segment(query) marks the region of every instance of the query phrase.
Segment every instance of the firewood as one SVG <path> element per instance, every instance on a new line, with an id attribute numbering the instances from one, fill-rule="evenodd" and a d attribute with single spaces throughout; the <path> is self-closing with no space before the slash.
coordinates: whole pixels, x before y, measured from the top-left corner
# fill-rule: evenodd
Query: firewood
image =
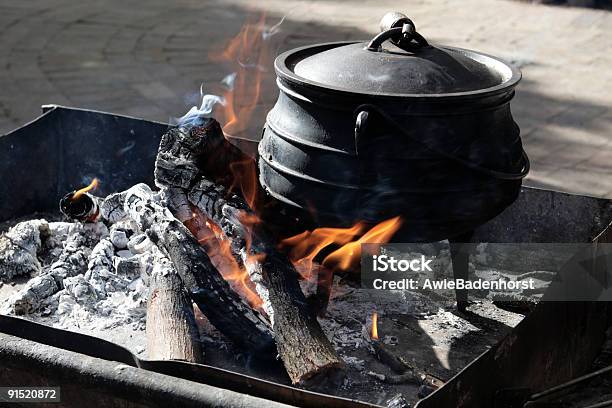
<path id="1" fill-rule="evenodd" d="M 156 164 L 156 184 L 165 190 L 167 204 L 175 214 L 187 212 L 181 195 L 186 194 L 190 202 L 195 206 L 214 224 L 222 230 L 224 239 L 229 240 L 232 253 L 237 262 L 246 269 L 263 303 L 263 307 L 271 321 L 278 352 L 293 383 L 303 383 L 316 376 L 335 375 L 343 367 L 343 363 L 322 330 L 315 315 L 311 311 L 298 283 L 298 273 L 288 259 L 276 249 L 276 245 L 256 216 L 243 199 L 237 195 L 229 193 L 223 176 L 231 173 L 230 168 L 232 161 L 245 160 L 244 156 L 226 141 L 217 122 L 213 118 L 204 126 L 191 129 L 172 129 L 162 139 Z"/>
<path id="2" fill-rule="evenodd" d="M 379 380 L 392 384 L 412 383 L 432 387 L 436 389 L 440 387 L 445 383 L 442 380 L 411 365 L 387 348 L 381 340 L 369 338 L 369 342 L 372 350 L 377 359 L 398 374 L 376 375 Z"/>
<path id="3" fill-rule="evenodd" d="M 200 346 L 199 335 L 196 324 L 192 303 L 187 294 L 180 278 L 172 266 L 170 260 L 162 255 L 158 255 L 149 280 L 149 294 L 147 307 L 146 328 L 148 358 L 158 360 L 181 360 L 196 363 L 201 363 L 203 354 Z"/>
<path id="4" fill-rule="evenodd" d="M 298 273 L 288 259 L 280 253 L 255 215 L 237 195 L 227 196 L 225 189 L 203 178 L 191 190 L 188 196 L 190 201 L 194 205 L 215 224 L 221 228 L 226 239 L 230 241 L 230 247 L 237 261 L 245 267 L 260 297 L 264 303 L 263 307 L 272 321 L 272 327 L 280 356 L 293 383 L 301 383 L 319 374 L 340 369 L 344 365 L 322 330 L 314 314 L 309 308 L 298 282 Z"/>
<path id="5" fill-rule="evenodd" d="M 270 331 L 261 315 L 252 309 L 235 294 L 211 262 L 205 251 L 182 223 L 156 201 L 150 188 L 144 184 L 139 184 L 122 193 L 125 211 L 163 252 L 168 256 L 188 291 L 191 298 L 207 317 L 214 326 L 236 344 L 248 350 L 263 354 L 271 352 L 275 345 Z"/>
<path id="6" fill-rule="evenodd" d="M 177 187 L 188 190 L 196 179 L 204 175 L 211 181 L 228 187 L 232 184 L 231 175 L 231 165 L 234 163 L 254 160 L 243 153 L 225 139 L 220 125 L 215 119 L 210 119 L 203 125 L 189 129 L 185 128 L 172 128 L 162 136 L 155 164 L 155 178 L 156 184 L 159 188 L 170 187 Z"/>
<path id="7" fill-rule="evenodd" d="M 371 371 L 368 371 L 366 374 L 383 382 L 390 384 L 403 384 L 407 383 L 418 384 L 422 384 L 422 379 L 416 375 L 411 371 L 406 372 L 402 374 L 382 374 Z"/>

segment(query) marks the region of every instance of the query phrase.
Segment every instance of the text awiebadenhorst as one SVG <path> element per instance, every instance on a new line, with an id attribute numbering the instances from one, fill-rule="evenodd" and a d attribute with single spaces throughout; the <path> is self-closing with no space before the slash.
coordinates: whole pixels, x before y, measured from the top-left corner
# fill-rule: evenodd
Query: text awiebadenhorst
<path id="1" fill-rule="evenodd" d="M 478 278 L 470 279 L 460 279 L 444 278 L 440 279 L 424 278 L 415 278 L 418 273 L 434 272 L 431 266 L 433 259 L 428 259 L 425 255 L 415 258 L 397 258 L 386 255 L 371 255 L 371 265 L 365 265 L 363 283 L 365 288 L 380 290 L 453 290 L 457 289 L 507 291 L 535 289 L 535 283 L 531 278 L 519 281 L 503 279 L 493 280 L 487 280 Z"/>

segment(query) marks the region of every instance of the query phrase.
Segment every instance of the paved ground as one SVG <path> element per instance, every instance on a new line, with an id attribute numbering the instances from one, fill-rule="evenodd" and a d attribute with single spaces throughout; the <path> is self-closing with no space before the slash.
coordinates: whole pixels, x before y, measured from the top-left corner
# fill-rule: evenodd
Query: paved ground
<path id="1" fill-rule="evenodd" d="M 5 132 L 36 117 L 41 104 L 52 103 L 104 110 L 158 120 L 179 116 L 194 100 L 201 82 L 214 89 L 223 77 L 234 69 L 232 65 L 211 62 L 207 55 L 238 32 L 249 10 L 248 2 L 267 12 L 267 22 L 273 24 L 286 17 L 273 41 L 276 50 L 320 41 L 369 38 L 377 29 L 377 21 L 384 12 L 399 7 L 397 1 L 386 0 L 318 1 L 282 0 L 251 2 L 236 0 L 150 1 L 120 0 L 95 1 L 55 0 L 2 0 L 0 11 L 0 132 Z M 612 14 L 607 11 L 546 6 L 498 0 L 415 0 L 403 2 L 403 10 L 413 18 L 420 32 L 433 41 L 480 50 L 504 57 L 521 66 L 524 78 L 512 107 L 533 164 L 529 184 L 612 198 Z M 248 133 L 255 136 L 275 95 L 272 73 L 267 71 L 261 100 Z"/>

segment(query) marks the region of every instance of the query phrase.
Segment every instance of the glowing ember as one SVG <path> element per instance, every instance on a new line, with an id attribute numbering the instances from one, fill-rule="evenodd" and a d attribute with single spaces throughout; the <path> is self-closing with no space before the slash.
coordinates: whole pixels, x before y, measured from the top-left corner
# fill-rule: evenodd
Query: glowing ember
<path id="1" fill-rule="evenodd" d="M 378 316 L 376 312 L 375 311 L 372 315 L 371 335 L 371 338 L 375 340 L 377 340 L 379 339 L 378 334 Z"/>
<path id="2" fill-rule="evenodd" d="M 288 256 L 305 279 L 312 279 L 313 263 L 322 250 L 331 245 L 341 245 L 341 247 L 327 255 L 320 264 L 334 270 L 354 270 L 359 266 L 361 255 L 361 243 L 386 243 L 400 227 L 402 222 L 400 217 L 395 217 L 378 224 L 364 233 L 367 226 L 363 223 L 358 223 L 349 228 L 317 228 L 311 232 L 307 231 L 281 241 L 281 248 L 290 248 Z M 360 238 L 354 239 L 362 234 Z"/>
<path id="3" fill-rule="evenodd" d="M 77 191 L 73 194 L 71 198 L 72 200 L 76 200 L 82 196 L 84 194 L 97 188 L 99 184 L 98 178 L 94 178 L 91 183 L 87 186 Z"/>

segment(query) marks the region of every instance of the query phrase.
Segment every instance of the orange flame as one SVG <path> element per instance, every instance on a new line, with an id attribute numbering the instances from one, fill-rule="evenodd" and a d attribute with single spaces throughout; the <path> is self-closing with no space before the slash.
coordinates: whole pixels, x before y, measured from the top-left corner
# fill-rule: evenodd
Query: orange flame
<path id="1" fill-rule="evenodd" d="M 361 243 L 384 243 L 388 242 L 401 226 L 401 217 L 398 216 L 380 223 L 371 229 L 356 241 L 350 242 L 327 256 L 323 261 L 323 265 L 336 265 L 336 269 L 345 270 L 353 270 L 359 265 L 361 257 Z"/>
<path id="2" fill-rule="evenodd" d="M 371 339 L 377 340 L 379 339 L 378 332 L 378 316 L 376 312 L 375 311 L 372 315 L 371 337 Z"/>
<path id="3" fill-rule="evenodd" d="M 82 188 L 74 193 L 71 198 L 72 200 L 76 200 L 82 196 L 84 194 L 97 188 L 99 184 L 98 178 L 94 178 L 89 185 L 83 188 Z"/>
<path id="4" fill-rule="evenodd" d="M 254 308 L 261 309 L 263 302 L 256 292 L 252 282 L 245 267 L 238 264 L 231 251 L 229 239 L 226 239 L 221 228 L 208 219 L 198 208 L 192 208 L 192 218 L 184 223 L 204 248 L 209 256 L 213 264 L 222 275 L 225 280 L 230 284 L 231 288 L 247 301 Z M 244 220 L 246 225 L 253 220 Z M 247 247 L 251 245 L 248 241 Z"/>
<path id="5" fill-rule="evenodd" d="M 219 62 L 230 63 L 235 74 L 233 81 L 224 95 L 225 101 L 224 117 L 225 123 L 223 130 L 230 137 L 235 137 L 246 130 L 256 107 L 260 100 L 263 79 L 268 67 L 272 61 L 272 57 L 269 42 L 265 40 L 265 16 L 263 12 L 258 18 L 248 17 L 247 21 L 236 36 L 230 40 L 222 51 L 209 54 L 211 60 Z"/>
<path id="6" fill-rule="evenodd" d="M 233 74 L 228 76 L 229 80 L 224 82 L 227 87 L 223 94 L 225 102 L 221 111 L 220 120 L 223 125 L 223 131 L 227 139 L 254 139 L 257 135 L 245 135 L 250 123 L 254 118 L 255 109 L 261 104 L 262 84 L 265 79 L 273 80 L 274 76 L 272 68 L 273 55 L 269 38 L 275 31 L 280 23 L 270 28 L 266 27 L 266 16 L 264 12 L 258 16 L 250 15 L 236 36 L 229 40 L 221 50 L 214 51 L 209 54 L 210 60 L 222 63 L 230 68 Z M 233 184 L 229 190 L 239 189 L 243 197 L 250 207 L 255 210 L 258 202 L 258 184 L 256 166 L 253 160 L 231 163 L 230 169 L 233 175 Z"/>
<path id="7" fill-rule="evenodd" d="M 250 16 L 237 35 L 229 41 L 223 49 L 209 54 L 211 60 L 229 65 L 234 73 L 226 78 L 232 78 L 226 83 L 227 89 L 223 95 L 225 102 L 220 117 L 226 139 L 236 138 L 247 129 L 257 106 L 260 102 L 261 86 L 267 66 L 272 63 L 269 42 L 265 41 L 267 33 L 265 23 L 265 13 L 255 19 Z M 253 254 L 251 250 L 251 227 L 260 221 L 254 214 L 245 216 L 240 221 L 245 228 L 246 248 L 246 258 L 243 263 L 236 260 L 231 251 L 230 243 L 220 228 L 195 208 L 193 220 L 187 220 L 186 225 L 204 247 L 213 263 L 232 287 L 237 292 L 255 308 L 260 308 L 263 303 L 258 295 L 246 269 L 253 262 L 262 262 L 266 254 Z M 240 191 L 244 199 L 251 209 L 256 209 L 259 189 L 255 160 L 248 160 L 231 162 L 232 184 L 229 188 L 229 192 Z"/>
<path id="8" fill-rule="evenodd" d="M 288 255 L 296 268 L 305 279 L 312 279 L 313 263 L 321 251 L 332 244 L 342 246 L 326 256 L 320 264 L 328 268 L 346 271 L 356 269 L 360 262 L 361 254 L 361 243 L 387 243 L 402 224 L 401 217 L 395 217 L 377 224 L 355 241 L 355 237 L 363 233 L 367 226 L 360 222 L 349 228 L 318 228 L 312 231 L 307 231 L 281 241 L 280 246 L 284 248 L 290 248 Z"/>

